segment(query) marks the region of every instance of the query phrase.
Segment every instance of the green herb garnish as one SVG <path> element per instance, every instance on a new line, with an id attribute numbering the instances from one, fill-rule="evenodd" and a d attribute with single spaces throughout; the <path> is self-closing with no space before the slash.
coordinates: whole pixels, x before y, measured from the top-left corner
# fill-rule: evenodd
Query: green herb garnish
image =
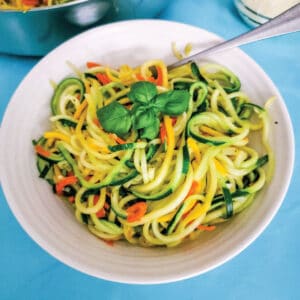
<path id="1" fill-rule="evenodd" d="M 102 126 L 107 132 L 111 132 L 115 133 L 119 136 L 123 136 L 127 133 L 128 133 L 131 127 L 131 122 L 132 124 L 131 118 L 130 111 L 118 102 L 115 101 L 108 105 L 103 107 L 97 111 L 97 116 Z"/>
<path id="2" fill-rule="evenodd" d="M 98 109 L 97 114 L 98 119 L 105 131 L 114 133 L 122 138 L 127 135 L 131 129 L 138 131 L 140 138 L 151 139 L 156 138 L 159 132 L 160 122 L 161 115 L 178 116 L 187 110 L 190 96 L 188 91 L 182 90 L 174 90 L 158 94 L 156 86 L 152 83 L 144 81 L 140 81 L 132 85 L 128 97 L 133 104 L 132 109 L 129 110 L 118 102 L 115 101 L 108 105 Z"/>

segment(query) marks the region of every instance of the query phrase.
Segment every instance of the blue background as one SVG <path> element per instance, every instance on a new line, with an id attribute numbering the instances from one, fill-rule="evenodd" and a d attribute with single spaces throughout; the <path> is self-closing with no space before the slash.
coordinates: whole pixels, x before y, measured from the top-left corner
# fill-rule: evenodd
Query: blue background
<path id="1" fill-rule="evenodd" d="M 299 198 L 300 192 L 299 155 L 300 121 L 299 117 L 300 101 L 299 91 L 300 81 L 300 32 L 284 36 L 278 37 L 242 47 L 242 49 L 261 65 L 278 87 L 285 100 L 291 116 L 295 132 L 296 144 L 296 158 L 293 178 L 284 202 L 275 218 L 259 238 L 238 256 L 225 264 L 203 275 L 175 283 L 145 286 L 113 283 L 91 277 L 74 270 L 56 260 L 41 249 L 22 229 L 11 212 L 0 188 L 0 299 L 166 299 L 281 299 L 300 299 L 299 279 L 300 275 L 300 240 L 299 236 L 300 220 L 300 211 Z M 173 0 L 158 18 L 188 23 L 209 30 L 227 39 L 246 31 L 250 28 L 239 17 L 231 0 Z M 29 70 L 37 63 L 38 59 L 0 55 L 0 120 L 2 120 L 6 106 L 15 89 Z"/>

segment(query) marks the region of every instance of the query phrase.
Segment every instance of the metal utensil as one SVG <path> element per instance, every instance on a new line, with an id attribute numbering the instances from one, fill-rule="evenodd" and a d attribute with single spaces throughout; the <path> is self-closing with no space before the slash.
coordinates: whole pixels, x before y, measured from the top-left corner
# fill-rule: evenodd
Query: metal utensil
<path id="1" fill-rule="evenodd" d="M 256 28 L 236 37 L 224 42 L 219 43 L 214 46 L 199 52 L 191 56 L 185 58 L 173 64 L 168 66 L 169 70 L 179 66 L 183 65 L 199 58 L 213 54 L 249 43 L 272 37 L 289 33 L 300 31 L 300 4 L 297 4 L 288 10 L 264 24 Z"/>

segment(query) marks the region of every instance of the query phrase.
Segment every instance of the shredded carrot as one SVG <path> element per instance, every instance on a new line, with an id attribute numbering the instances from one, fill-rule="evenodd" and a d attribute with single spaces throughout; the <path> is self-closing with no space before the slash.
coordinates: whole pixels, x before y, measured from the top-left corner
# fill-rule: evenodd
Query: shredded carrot
<path id="1" fill-rule="evenodd" d="M 96 213 L 97 218 L 104 218 L 106 216 L 106 212 L 104 207 L 103 207 L 97 212 Z M 98 196 L 100 195 L 95 195 L 93 200 L 94 204 L 95 205 L 96 205 L 100 197 Z"/>
<path id="2" fill-rule="evenodd" d="M 97 218 L 104 218 L 106 216 L 106 212 L 104 208 L 100 209 L 96 214 Z"/>
<path id="3" fill-rule="evenodd" d="M 163 76 L 162 69 L 160 67 L 156 66 L 157 73 L 157 77 L 155 82 L 156 84 L 157 85 L 162 86 L 163 82 Z"/>
<path id="4" fill-rule="evenodd" d="M 51 156 L 51 152 L 45 149 L 40 145 L 36 145 L 35 148 L 36 153 L 44 157 L 48 157 Z"/>
<path id="5" fill-rule="evenodd" d="M 216 226 L 214 225 L 200 225 L 197 227 L 199 230 L 208 231 L 212 231 L 216 229 Z"/>
<path id="6" fill-rule="evenodd" d="M 39 5 L 39 0 L 22 0 L 22 4 L 28 6 L 35 6 Z"/>
<path id="7" fill-rule="evenodd" d="M 163 144 L 165 141 L 167 137 L 167 133 L 166 128 L 164 123 L 161 123 L 160 130 L 160 135 L 161 143 Z"/>
<path id="8" fill-rule="evenodd" d="M 155 78 L 151 76 L 152 77 L 148 77 L 147 80 L 148 81 L 152 83 L 157 84 L 156 81 L 156 79 Z"/>
<path id="9" fill-rule="evenodd" d="M 186 198 L 196 193 L 197 193 L 197 191 L 199 187 L 199 183 L 197 181 L 193 181 L 190 189 L 186 197 Z"/>
<path id="10" fill-rule="evenodd" d="M 68 200 L 70 203 L 74 203 L 75 201 L 75 197 L 74 196 L 70 196 L 69 195 Z"/>
<path id="11" fill-rule="evenodd" d="M 93 122 L 97 127 L 101 127 L 101 125 L 98 119 L 99 118 L 95 118 L 94 117 Z"/>
<path id="12" fill-rule="evenodd" d="M 192 208 L 182 215 L 182 219 L 185 219 L 194 207 L 194 205 Z"/>
<path id="13" fill-rule="evenodd" d="M 56 192 L 58 195 L 62 195 L 63 193 L 63 189 L 68 185 L 75 184 L 78 180 L 76 176 L 68 176 L 63 178 L 59 181 L 56 183 L 55 188 Z"/>
<path id="14" fill-rule="evenodd" d="M 93 62 L 88 62 L 86 63 L 87 67 L 87 68 L 91 68 L 101 66 L 99 63 Z"/>
<path id="15" fill-rule="evenodd" d="M 126 209 L 127 214 L 127 221 L 130 222 L 139 221 L 145 214 L 147 210 L 147 206 L 146 202 L 138 202 L 134 204 Z"/>
<path id="16" fill-rule="evenodd" d="M 151 82 L 155 84 L 157 84 L 157 79 L 155 79 L 155 78 L 151 76 L 151 77 L 144 78 L 146 77 L 144 77 L 139 73 L 137 74 L 136 75 L 137 80 L 142 81 L 147 81 Z"/>
<path id="17" fill-rule="evenodd" d="M 137 80 L 141 81 L 145 81 L 145 78 L 139 73 L 137 74 L 136 75 Z"/>
<path id="18" fill-rule="evenodd" d="M 111 80 L 106 74 L 98 73 L 96 74 L 95 74 L 97 78 L 103 86 L 104 85 L 105 85 L 111 82 Z"/>
<path id="19" fill-rule="evenodd" d="M 108 245 L 110 246 L 114 246 L 114 241 L 113 240 L 109 240 L 101 239 L 102 240 Z"/>
<path id="20" fill-rule="evenodd" d="M 126 141 L 125 141 L 116 135 L 117 134 L 110 133 L 109 135 L 113 140 L 119 144 L 126 144 Z"/>

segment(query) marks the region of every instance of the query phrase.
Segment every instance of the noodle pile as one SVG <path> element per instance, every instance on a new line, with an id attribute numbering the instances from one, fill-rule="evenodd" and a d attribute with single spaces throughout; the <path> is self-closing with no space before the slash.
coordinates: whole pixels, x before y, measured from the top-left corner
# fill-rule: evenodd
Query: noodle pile
<path id="1" fill-rule="evenodd" d="M 87 68 L 73 77 L 65 79 L 57 85 L 51 103 L 52 114 L 50 120 L 53 127 L 34 143 L 40 176 L 51 184 L 53 191 L 72 206 L 77 220 L 87 226 L 88 230 L 98 237 L 106 241 L 126 240 L 131 243 L 146 246 L 175 246 L 187 239 L 194 239 L 204 231 L 214 231 L 220 223 L 228 220 L 249 206 L 270 177 L 273 169 L 274 159 L 268 141 L 269 123 L 267 111 L 254 103 L 240 90 L 241 84 L 237 76 L 221 65 L 209 63 L 198 66 L 194 62 L 169 71 L 163 61 L 153 60 L 134 68 L 127 65 L 115 69 L 92 62 L 87 63 Z M 104 120 L 112 116 L 101 113 L 105 107 L 120 108 L 124 116 L 116 120 L 111 132 L 105 131 Z M 170 114 L 174 94 L 169 91 L 181 91 L 182 97 L 188 95 L 187 106 L 182 113 Z M 260 137 L 263 153 L 253 147 L 251 141 L 253 132 Z M 159 111 L 155 106 L 163 94 L 169 104 Z M 147 124 L 157 124 L 158 134 L 150 125 L 142 127 L 143 122 Z M 152 99 L 146 88 L 155 86 Z M 136 95 L 132 91 L 144 86 L 145 90 Z M 128 130 L 119 135 L 117 129 L 121 130 L 128 126 Z M 136 98 L 141 102 L 134 102 Z M 132 121 L 134 117 L 139 121 Z"/>

